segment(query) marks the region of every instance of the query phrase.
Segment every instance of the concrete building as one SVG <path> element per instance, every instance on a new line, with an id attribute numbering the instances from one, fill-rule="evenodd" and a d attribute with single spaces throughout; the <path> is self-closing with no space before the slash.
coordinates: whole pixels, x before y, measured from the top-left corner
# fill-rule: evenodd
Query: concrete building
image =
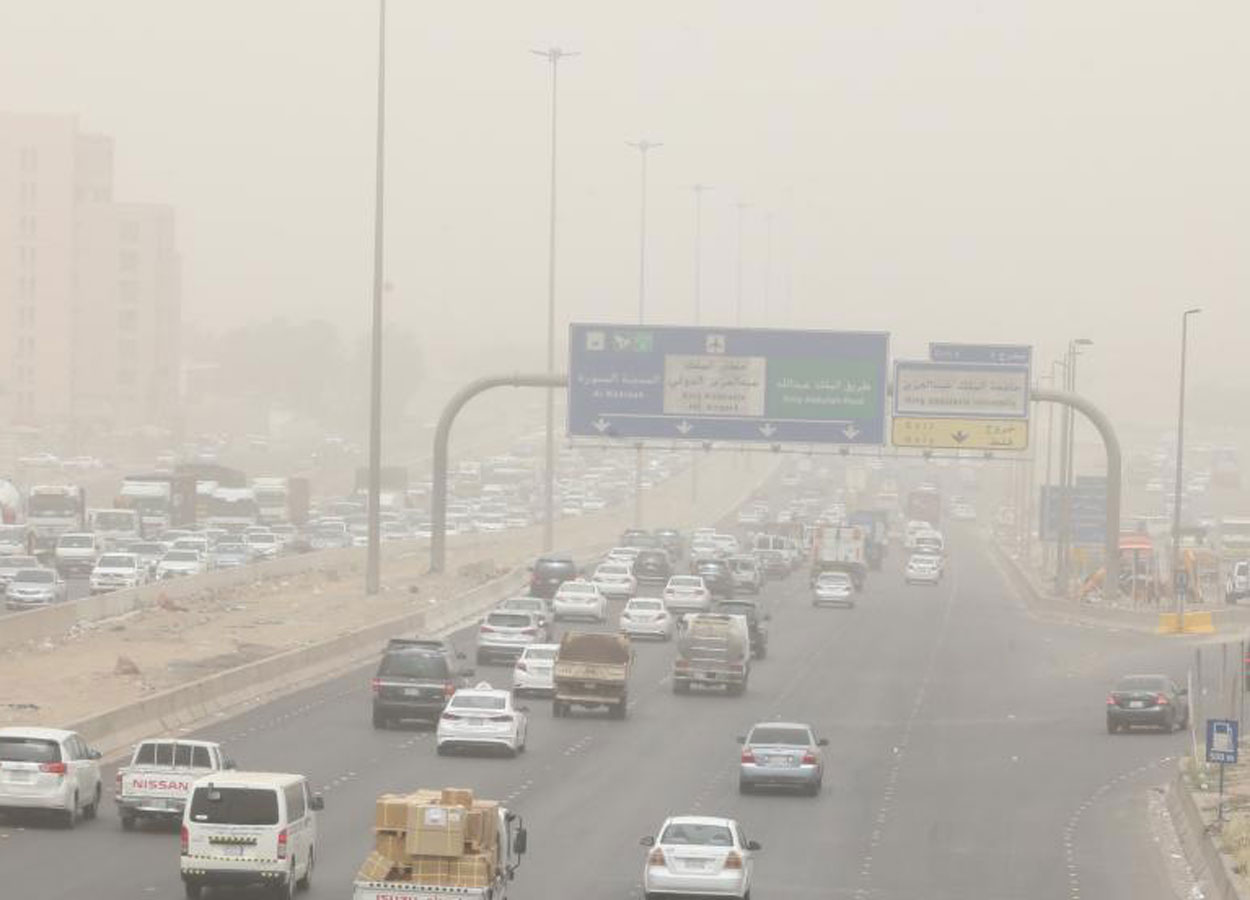
<path id="1" fill-rule="evenodd" d="M 168 421 L 176 408 L 180 320 L 179 262 L 174 240 L 174 214 L 169 207 L 113 202 L 113 146 L 110 138 L 79 132 L 75 118 L 0 113 L 0 424 L 102 426 L 110 427 Z"/>

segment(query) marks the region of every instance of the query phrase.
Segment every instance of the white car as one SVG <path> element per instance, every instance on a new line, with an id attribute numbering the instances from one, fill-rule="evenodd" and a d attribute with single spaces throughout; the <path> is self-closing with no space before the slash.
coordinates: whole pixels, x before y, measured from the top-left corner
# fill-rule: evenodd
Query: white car
<path id="1" fill-rule="evenodd" d="M 812 606 L 818 606 L 828 604 L 835 604 L 850 607 L 855 606 L 853 581 L 847 573 L 838 571 L 829 571 L 819 575 L 813 587 Z"/>
<path id="2" fill-rule="evenodd" d="M 604 563 L 616 562 L 631 565 L 641 552 L 641 548 L 635 547 L 615 547 L 608 552 L 604 558 Z"/>
<path id="3" fill-rule="evenodd" d="M 663 824 L 658 835 L 642 838 L 642 846 L 649 848 L 643 874 L 643 896 L 648 899 L 673 894 L 686 896 L 749 898 L 754 868 L 754 854 L 762 849 L 758 843 L 747 839 L 740 824 L 733 819 L 698 816 L 669 817 Z"/>
<path id="4" fill-rule="evenodd" d="M 488 613 L 479 626 L 477 641 L 476 660 L 479 665 L 486 664 L 494 658 L 502 656 L 510 661 L 517 659 L 528 645 L 539 642 L 545 629 L 537 614 L 518 610 L 502 610 L 498 609 Z"/>
<path id="5" fill-rule="evenodd" d="M 711 595 L 702 577 L 695 575 L 678 575 L 670 577 L 663 593 L 663 600 L 666 607 L 671 613 L 677 614 L 709 612 L 712 606 Z"/>
<path id="6" fill-rule="evenodd" d="M 646 636 L 657 637 L 667 641 L 673 637 L 675 625 L 674 618 L 666 608 L 662 600 L 653 598 L 632 598 L 626 605 L 620 617 L 620 632 L 631 637 Z"/>
<path id="7" fill-rule="evenodd" d="M 547 644 L 532 644 L 525 648 L 515 665 L 513 675 L 513 693 L 517 696 L 527 693 L 550 693 L 554 691 L 554 663 L 560 644 L 549 643 Z"/>
<path id="8" fill-rule="evenodd" d="M 459 689 L 452 695 L 439 719 L 436 730 L 437 753 L 444 756 L 454 749 L 473 747 L 502 747 L 515 755 L 525 750 L 527 726 L 526 708 L 515 706 L 510 691 L 493 689 L 489 683 L 483 682 L 471 689 Z"/>
<path id="9" fill-rule="evenodd" d="M 41 567 L 18 570 L 4 588 L 5 604 L 7 609 L 17 611 L 37 608 L 56 603 L 64 602 L 67 598 L 67 587 L 65 581 L 55 570 Z"/>
<path id="10" fill-rule="evenodd" d="M 277 535 L 271 532 L 249 533 L 245 535 L 244 542 L 254 557 L 258 559 L 269 559 L 274 558 L 278 555 L 282 545 Z"/>
<path id="11" fill-rule="evenodd" d="M 574 618 L 590 619 L 602 623 L 607 620 L 607 602 L 597 585 L 591 582 L 579 579 L 563 582 L 557 590 L 552 602 L 552 612 L 555 620 Z"/>
<path id="12" fill-rule="evenodd" d="M 157 565 L 156 574 L 156 579 L 167 579 L 181 576 L 198 575 L 203 573 L 204 567 L 200 554 L 194 550 L 186 549 L 171 549 L 165 554 Z"/>
<path id="13" fill-rule="evenodd" d="M 135 588 L 147 582 L 147 571 L 135 553 L 107 553 L 99 557 L 90 575 L 90 592 L 94 594 L 120 589 Z"/>
<path id="14" fill-rule="evenodd" d="M 65 827 L 72 827 L 79 818 L 92 819 L 98 813 L 102 790 L 99 760 L 102 754 L 90 747 L 76 732 L 47 728 L 23 727 L 0 728 L 0 810 L 46 810 L 55 812 Z"/>
<path id="15" fill-rule="evenodd" d="M 637 593 L 637 581 L 631 570 L 631 564 L 606 562 L 597 567 L 591 582 L 598 586 L 600 593 L 608 597 L 623 599 L 629 599 Z"/>
<path id="16" fill-rule="evenodd" d="M 942 572 L 939 556 L 914 554 L 909 559 L 905 568 L 905 583 L 910 584 L 928 584 L 937 585 L 941 578 Z"/>

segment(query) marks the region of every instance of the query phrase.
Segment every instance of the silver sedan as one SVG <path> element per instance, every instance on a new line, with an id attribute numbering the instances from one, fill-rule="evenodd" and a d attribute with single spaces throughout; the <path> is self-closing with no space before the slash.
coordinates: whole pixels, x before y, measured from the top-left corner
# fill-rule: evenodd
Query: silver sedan
<path id="1" fill-rule="evenodd" d="M 812 796 L 819 795 L 822 786 L 824 766 L 821 749 L 829 744 L 826 739 L 817 739 L 809 725 L 800 723 L 768 722 L 754 725 L 746 736 L 739 739 L 743 746 L 740 758 L 739 793 L 748 793 L 758 787 L 775 787 L 798 788 Z"/>

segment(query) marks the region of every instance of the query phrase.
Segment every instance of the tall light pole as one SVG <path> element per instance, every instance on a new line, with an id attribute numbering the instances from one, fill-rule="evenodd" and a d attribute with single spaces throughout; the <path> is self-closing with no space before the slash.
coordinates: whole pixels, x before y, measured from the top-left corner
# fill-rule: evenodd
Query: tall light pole
<path id="1" fill-rule="evenodd" d="M 1059 553 L 1057 578 L 1060 591 L 1066 597 L 1068 590 L 1071 535 L 1071 495 L 1074 482 L 1074 440 L 1075 418 L 1072 408 L 1065 410 L 1061 440 L 1062 448 L 1060 473 L 1061 491 L 1061 511 L 1058 549 Z M 1080 347 L 1092 345 L 1092 341 L 1084 337 L 1069 341 L 1066 357 L 1066 388 L 1071 394 L 1076 392 L 1076 361 Z"/>
<path id="2" fill-rule="evenodd" d="M 1052 487 L 1052 459 L 1054 443 L 1054 403 L 1049 403 L 1048 407 L 1047 426 L 1047 449 L 1045 475 L 1045 483 L 1048 488 Z M 1065 386 L 1066 384 L 1066 363 L 1061 360 L 1054 360 L 1052 364 L 1052 371 L 1048 381 L 1052 387 L 1058 384 L 1058 371 L 1059 367 L 1065 367 Z M 1049 542 L 1044 542 L 1044 554 L 1046 558 L 1045 570 L 1049 568 Z M 1049 518 L 1056 512 L 1047 506 L 1045 517 Z M 1054 502 L 1055 496 L 1053 490 L 1049 492 L 1050 501 Z"/>
<path id="3" fill-rule="evenodd" d="M 736 280 L 736 303 L 735 324 L 741 328 L 742 323 L 743 303 L 743 223 L 745 210 L 750 208 L 750 204 L 741 201 L 736 204 L 737 214 Z"/>
<path id="4" fill-rule="evenodd" d="M 645 139 L 626 143 L 640 152 L 641 167 L 640 172 L 640 220 L 639 245 L 638 310 L 638 325 L 645 324 L 646 275 L 646 236 L 647 214 L 647 163 L 649 151 L 660 148 L 663 144 Z M 639 441 L 636 447 L 635 491 L 635 510 L 634 519 L 635 527 L 642 528 L 643 512 L 643 477 L 644 467 L 643 444 Z"/>
<path id="5" fill-rule="evenodd" d="M 770 209 L 765 215 L 766 227 L 766 244 L 763 301 L 765 311 L 770 313 L 773 254 L 773 233 L 774 213 Z"/>
<path id="6" fill-rule="evenodd" d="M 1182 313 L 1182 322 L 1178 424 L 1172 537 L 1173 544 L 1172 575 L 1179 617 L 1179 628 L 1183 633 L 1186 593 L 1186 589 L 1180 582 L 1181 563 L 1180 538 L 1182 512 L 1183 480 L 1184 419 L 1185 401 L 1188 318 L 1201 312 L 1201 308 L 1191 308 Z"/>
<path id="7" fill-rule="evenodd" d="M 379 591 L 380 573 L 381 413 L 382 366 L 382 304 L 384 281 L 384 184 L 386 0 L 379 0 L 378 70 L 375 151 L 375 207 L 371 353 L 371 376 L 368 502 L 367 516 L 368 540 L 366 574 L 366 594 L 373 595 Z"/>
<path id="8" fill-rule="evenodd" d="M 712 187 L 702 183 L 697 183 L 691 187 L 695 198 L 694 259 L 694 286 L 693 321 L 696 326 L 701 325 L 702 296 L 702 208 L 703 194 Z M 692 451 L 691 466 L 691 503 L 698 503 L 698 469 L 699 459 L 697 449 Z"/>
<path id="9" fill-rule="evenodd" d="M 552 376 L 555 372 L 555 322 L 556 266 L 557 178 L 557 107 L 558 65 L 561 59 L 579 54 L 552 46 L 546 50 L 530 50 L 535 54 L 547 59 L 551 67 L 551 121 L 549 223 L 548 295 L 547 312 L 547 373 Z M 545 464 L 544 486 L 543 551 L 551 551 L 554 543 L 555 437 L 554 412 L 554 389 L 548 388 L 546 398 Z"/>

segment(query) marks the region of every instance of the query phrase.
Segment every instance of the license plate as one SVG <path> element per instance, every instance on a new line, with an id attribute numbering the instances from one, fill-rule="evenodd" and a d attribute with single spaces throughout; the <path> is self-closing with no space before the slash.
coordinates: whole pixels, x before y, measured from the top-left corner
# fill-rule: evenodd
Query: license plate
<path id="1" fill-rule="evenodd" d="M 232 844 L 222 845 L 221 851 L 223 856 L 228 857 L 241 857 L 245 855 L 246 848 L 244 845 Z"/>
<path id="2" fill-rule="evenodd" d="M 1145 704 L 1144 701 L 1137 700 L 1133 701 L 1130 701 L 1129 706 L 1130 708 L 1135 709 L 1144 708 Z"/>
<path id="3" fill-rule="evenodd" d="M 706 860 L 694 859 L 689 859 L 684 861 L 685 868 L 694 871 L 703 871 L 710 868 L 710 862 Z"/>
<path id="4" fill-rule="evenodd" d="M 411 687 L 402 689 L 404 696 L 415 697 L 421 696 L 422 692 L 420 688 Z"/>
<path id="5" fill-rule="evenodd" d="M 33 782 L 33 772 L 18 770 L 10 773 L 8 780 L 12 783 L 19 783 L 23 784 Z"/>
<path id="6" fill-rule="evenodd" d="M 789 756 L 773 756 L 768 759 L 768 765 L 774 767 L 792 767 L 796 764 L 794 758 Z"/>

